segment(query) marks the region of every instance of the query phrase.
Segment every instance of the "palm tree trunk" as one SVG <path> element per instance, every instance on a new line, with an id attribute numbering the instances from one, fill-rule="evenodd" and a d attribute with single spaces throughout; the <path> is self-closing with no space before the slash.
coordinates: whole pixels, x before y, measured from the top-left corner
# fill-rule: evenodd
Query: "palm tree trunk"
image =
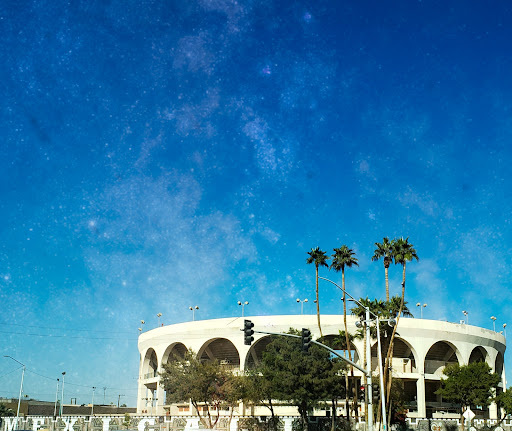
<path id="1" fill-rule="evenodd" d="M 405 283 L 406 265 L 405 261 L 402 263 L 403 267 L 403 275 L 402 288 L 401 301 L 399 311 L 396 317 L 396 323 L 393 329 L 392 334 L 390 338 L 390 342 L 387 353 L 385 362 L 384 383 L 385 387 L 391 384 L 391 375 L 390 362 L 392 362 L 392 356 L 394 341 L 395 336 L 398 325 L 399 320 L 403 310 L 405 294 Z M 390 401 L 390 394 L 388 390 L 387 399 L 387 408 L 389 408 Z"/>
<path id="2" fill-rule="evenodd" d="M 385 281 L 386 297 L 386 301 L 389 302 L 389 280 L 388 275 L 389 263 L 387 266 L 385 262 Z"/>
<path id="3" fill-rule="evenodd" d="M 317 314 L 317 318 L 320 335 L 321 339 L 323 336 L 320 322 L 320 318 L 319 299 L 319 279 L 318 264 L 316 264 L 316 296 Z"/>

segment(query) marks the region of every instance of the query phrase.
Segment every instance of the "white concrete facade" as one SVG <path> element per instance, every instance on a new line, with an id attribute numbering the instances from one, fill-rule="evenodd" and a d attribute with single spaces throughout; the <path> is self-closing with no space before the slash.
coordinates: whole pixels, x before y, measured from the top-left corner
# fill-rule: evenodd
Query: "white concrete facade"
<path id="1" fill-rule="evenodd" d="M 393 377 L 402 380 L 405 392 L 409 397 L 409 417 L 415 418 L 438 417 L 458 417 L 451 404 L 445 402 L 434 393 L 438 388 L 444 366 L 453 362 L 463 365 L 476 361 L 484 361 L 502 377 L 501 390 L 506 387 L 504 364 L 506 341 L 502 334 L 475 326 L 423 319 L 403 318 L 399 319 L 398 334 L 394 346 Z M 153 414 L 162 415 L 169 412 L 169 406 L 165 406 L 165 393 L 159 382 L 159 375 L 171 352 L 182 352 L 189 347 L 203 359 L 218 359 L 228 367 L 241 370 L 257 362 L 270 338 L 263 334 L 255 334 L 255 339 L 251 346 L 244 345 L 243 328 L 244 317 L 197 321 L 159 327 L 141 334 L 138 343 L 140 357 L 137 412 L 141 414 Z M 255 331 L 285 332 L 290 328 L 309 328 L 314 338 L 319 337 L 316 315 L 284 315 L 280 316 L 255 316 L 245 317 L 253 322 Z M 336 336 L 343 328 L 343 315 L 321 315 L 323 337 Z M 364 367 L 364 340 L 355 340 L 352 349 L 358 364 Z M 496 405 L 491 405 L 489 409 L 477 413 L 483 418 L 497 419 Z M 377 373 L 376 342 L 372 340 L 372 369 Z M 355 316 L 347 316 L 349 333 L 356 333 Z M 183 409 L 184 414 L 193 414 L 192 409 Z M 386 330 L 385 324 L 381 325 L 381 333 Z M 361 377 L 361 372 L 356 372 L 356 377 Z"/>

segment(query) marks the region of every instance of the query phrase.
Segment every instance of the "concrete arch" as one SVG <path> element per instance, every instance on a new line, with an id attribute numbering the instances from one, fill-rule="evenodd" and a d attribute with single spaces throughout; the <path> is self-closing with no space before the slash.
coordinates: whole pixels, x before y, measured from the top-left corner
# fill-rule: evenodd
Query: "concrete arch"
<path id="1" fill-rule="evenodd" d="M 489 355 L 487 351 L 484 347 L 480 346 L 476 346 L 471 352 L 470 356 L 469 357 L 468 364 L 470 364 L 476 362 L 489 362 Z M 492 364 L 489 365 L 492 367 Z"/>
<path id="2" fill-rule="evenodd" d="M 247 353 L 244 364 L 244 369 L 248 369 L 253 368 L 258 365 L 262 358 L 263 353 L 268 345 L 272 340 L 272 336 L 265 336 L 260 338 L 253 343 Z"/>
<path id="3" fill-rule="evenodd" d="M 495 372 L 501 377 L 503 373 L 504 367 L 504 357 L 502 353 L 500 352 L 498 352 L 496 358 L 494 366 L 494 372 Z"/>
<path id="4" fill-rule="evenodd" d="M 157 377 L 158 373 L 158 366 L 159 364 L 156 352 L 153 348 L 148 348 L 144 356 L 142 367 L 142 375 L 143 379 Z"/>
<path id="5" fill-rule="evenodd" d="M 197 356 L 199 359 L 205 361 L 217 359 L 222 364 L 230 368 L 236 369 L 240 369 L 240 355 L 235 345 L 227 338 L 214 338 L 205 342 L 199 350 Z"/>
<path id="6" fill-rule="evenodd" d="M 162 359 L 162 366 L 167 363 L 176 360 L 176 357 L 183 358 L 188 350 L 184 344 L 180 342 L 175 342 L 168 346 L 164 352 Z"/>
<path id="7" fill-rule="evenodd" d="M 391 364 L 396 371 L 404 373 L 412 373 L 417 372 L 417 362 L 418 355 L 413 345 L 404 339 L 395 335 L 393 347 L 393 359 Z M 377 354 L 378 343 L 376 341 L 372 347 L 371 351 L 372 355 L 372 369 L 376 370 L 378 365 Z M 387 348 L 383 347 L 384 351 L 382 352 L 383 362 L 387 352 Z"/>
<path id="8" fill-rule="evenodd" d="M 432 374 L 441 375 L 445 366 L 454 363 L 463 364 L 462 355 L 455 345 L 447 341 L 444 340 L 438 341 L 431 345 L 425 356 L 424 365 L 425 374 Z"/>

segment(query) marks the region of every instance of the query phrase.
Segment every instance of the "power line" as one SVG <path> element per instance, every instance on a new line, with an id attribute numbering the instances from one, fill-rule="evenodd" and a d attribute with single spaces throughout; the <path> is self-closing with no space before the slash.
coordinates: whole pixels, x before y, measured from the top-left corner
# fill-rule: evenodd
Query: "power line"
<path id="1" fill-rule="evenodd" d="M 4 331 L 0 331 L 0 333 L 13 335 L 34 336 L 40 337 L 57 338 L 81 339 L 98 340 L 116 340 L 133 341 L 137 341 L 137 338 L 132 338 L 110 337 L 92 337 L 78 336 L 64 335 L 44 334 L 28 333 L 18 332 Z"/>

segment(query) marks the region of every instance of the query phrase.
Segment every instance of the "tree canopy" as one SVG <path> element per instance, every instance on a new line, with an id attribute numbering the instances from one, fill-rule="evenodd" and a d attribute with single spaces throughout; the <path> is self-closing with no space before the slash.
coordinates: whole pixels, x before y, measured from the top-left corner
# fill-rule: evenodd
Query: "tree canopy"
<path id="1" fill-rule="evenodd" d="M 173 403 L 182 402 L 190 399 L 196 410 L 202 424 L 209 429 L 213 428 L 219 419 L 220 410 L 222 406 L 233 407 L 242 397 L 242 390 L 239 378 L 223 366 L 217 360 L 207 361 L 201 361 L 194 352 L 189 350 L 183 357 L 174 357 L 174 360 L 164 365 L 164 371 L 161 375 L 161 383 L 167 393 L 167 403 Z M 205 407 L 206 413 L 201 412 L 200 406 Z M 213 410 L 216 414 L 212 415 Z"/>
<path id="2" fill-rule="evenodd" d="M 488 364 L 484 362 L 475 362 L 468 365 L 463 365 L 455 364 L 447 366 L 443 371 L 446 379 L 441 380 L 441 388 L 436 393 L 441 395 L 445 399 L 460 404 L 463 410 L 475 405 L 488 406 L 492 400 L 495 389 L 500 381 L 500 377 L 492 371 Z M 461 421 L 463 419 L 461 410 Z"/>

